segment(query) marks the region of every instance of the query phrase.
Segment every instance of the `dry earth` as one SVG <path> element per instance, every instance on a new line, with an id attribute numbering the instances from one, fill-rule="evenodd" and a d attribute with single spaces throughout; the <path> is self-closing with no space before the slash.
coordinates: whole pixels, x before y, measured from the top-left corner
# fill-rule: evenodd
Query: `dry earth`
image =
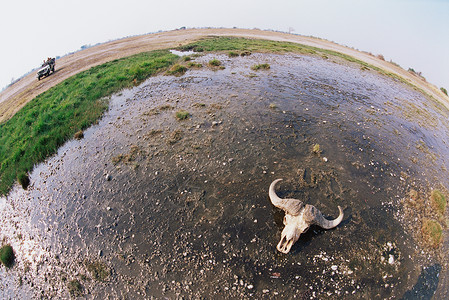
<path id="1" fill-rule="evenodd" d="M 0 93 L 0 123 L 10 118 L 28 102 L 38 95 L 66 79 L 80 72 L 112 60 L 147 51 L 177 47 L 207 36 L 233 36 L 281 41 L 293 42 L 339 52 L 346 54 L 400 76 L 429 94 L 449 108 L 449 100 L 437 87 L 430 84 L 418 77 L 390 63 L 379 59 L 371 55 L 321 39 L 269 31 L 240 29 L 187 29 L 137 36 L 109 42 L 65 56 L 57 60 L 56 67 L 56 73 L 41 81 L 37 79 L 34 71 Z"/>

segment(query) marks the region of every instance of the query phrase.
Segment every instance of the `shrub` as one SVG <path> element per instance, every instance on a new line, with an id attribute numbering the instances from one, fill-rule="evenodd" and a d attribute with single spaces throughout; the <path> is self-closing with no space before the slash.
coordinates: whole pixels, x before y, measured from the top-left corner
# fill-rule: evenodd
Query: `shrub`
<path id="1" fill-rule="evenodd" d="M 15 257 L 13 249 L 11 245 L 8 244 L 3 246 L 0 249 L 0 262 L 8 268 L 12 267 Z"/>
<path id="2" fill-rule="evenodd" d="M 382 54 L 378 54 L 377 57 L 379 59 L 385 61 L 385 59 L 383 55 Z"/>
<path id="3" fill-rule="evenodd" d="M 228 55 L 230 58 L 237 57 L 240 55 L 236 52 L 232 51 L 231 50 L 228 54 Z"/>
<path id="4" fill-rule="evenodd" d="M 25 172 L 21 172 L 18 176 L 18 181 L 22 188 L 26 190 L 30 183 L 30 181 L 29 177 Z"/>
<path id="5" fill-rule="evenodd" d="M 220 60 L 214 59 L 213 59 L 209 61 L 209 65 L 217 67 L 221 65 L 222 64 Z"/>
<path id="6" fill-rule="evenodd" d="M 184 60 L 186 62 L 191 60 L 191 57 L 189 56 L 184 56 L 183 58 L 183 62 Z"/>
<path id="7" fill-rule="evenodd" d="M 447 97 L 448 95 L 448 94 L 447 90 L 443 87 L 441 87 L 440 89 Z"/>
<path id="8" fill-rule="evenodd" d="M 318 155 L 321 153 L 320 146 L 319 144 L 314 144 L 312 148 L 312 153 Z"/>
<path id="9" fill-rule="evenodd" d="M 184 120 L 188 118 L 189 118 L 190 114 L 189 112 L 182 110 L 178 111 L 177 111 L 175 115 L 178 120 Z"/>

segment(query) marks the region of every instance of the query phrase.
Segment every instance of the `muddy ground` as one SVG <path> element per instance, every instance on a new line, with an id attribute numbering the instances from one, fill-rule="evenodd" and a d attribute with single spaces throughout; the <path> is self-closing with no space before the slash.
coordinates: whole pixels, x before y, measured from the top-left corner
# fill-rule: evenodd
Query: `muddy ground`
<path id="1" fill-rule="evenodd" d="M 212 298 L 324 298 L 369 299 L 434 297 L 441 299 L 449 297 L 447 250 L 447 214 L 438 220 L 443 226 L 444 241 L 436 250 L 425 245 L 420 228 L 423 219 L 435 216 L 426 206 L 411 208 L 409 192 L 413 189 L 425 200 L 434 188 L 447 193 L 449 144 L 448 110 L 409 87 L 358 65 L 336 60 L 292 54 L 282 55 L 255 53 L 247 57 L 230 58 L 221 54 L 208 54 L 194 59 L 204 67 L 190 70 L 183 76 L 157 76 L 130 90 L 126 90 L 110 98 L 110 109 L 99 123 L 86 131 L 83 139 L 67 142 L 54 157 L 36 167 L 31 176 L 31 185 L 26 192 L 16 185 L 8 197 L 0 199 L 1 236 L 15 248 L 16 262 L 12 269 L 1 268 L 0 292 L 4 298 L 20 296 L 66 298 L 78 296 L 91 299 Z M 293 197 L 314 205 L 330 218 L 338 216 L 338 204 L 344 208 L 345 218 L 337 228 L 327 231 L 314 226 L 299 239 L 287 256 L 276 250 L 282 228 L 283 212 L 270 204 L 267 187 L 276 178 L 285 178 L 278 188 L 280 197 Z M 225 69 L 208 67 L 208 60 L 218 58 Z M 271 69 L 254 71 L 251 66 L 267 62 Z M 182 110 L 190 114 L 186 120 L 178 120 L 175 114 Z M 320 153 L 311 151 L 319 143 Z"/>

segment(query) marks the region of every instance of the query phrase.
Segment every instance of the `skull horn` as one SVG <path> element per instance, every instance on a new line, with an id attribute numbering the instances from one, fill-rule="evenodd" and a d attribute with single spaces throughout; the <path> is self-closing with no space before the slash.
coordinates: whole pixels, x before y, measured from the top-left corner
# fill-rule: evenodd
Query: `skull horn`
<path id="1" fill-rule="evenodd" d="M 275 179 L 271 184 L 269 188 L 269 196 L 271 201 L 273 205 L 283 210 L 288 214 L 295 216 L 299 215 L 303 206 L 303 205 L 302 201 L 295 199 L 282 199 L 278 197 L 275 191 L 275 187 L 276 183 L 284 179 Z"/>
<path id="2" fill-rule="evenodd" d="M 336 219 L 332 220 L 327 220 L 317 208 L 312 205 L 306 205 L 304 212 L 304 217 L 306 221 L 310 222 L 310 224 L 315 224 L 325 229 L 330 229 L 335 227 L 339 225 L 343 218 L 344 214 L 342 209 L 339 205 L 338 207 L 339 211 L 339 215 Z"/>

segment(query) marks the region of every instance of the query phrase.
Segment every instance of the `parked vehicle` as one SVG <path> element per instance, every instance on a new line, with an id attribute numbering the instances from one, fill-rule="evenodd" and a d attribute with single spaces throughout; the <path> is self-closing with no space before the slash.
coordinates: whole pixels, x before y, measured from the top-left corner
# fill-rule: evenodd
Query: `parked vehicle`
<path id="1" fill-rule="evenodd" d="M 48 76 L 53 72 L 54 74 L 55 70 L 55 58 L 48 58 L 42 65 L 40 69 L 38 70 L 37 75 L 38 80 L 46 76 Z"/>

